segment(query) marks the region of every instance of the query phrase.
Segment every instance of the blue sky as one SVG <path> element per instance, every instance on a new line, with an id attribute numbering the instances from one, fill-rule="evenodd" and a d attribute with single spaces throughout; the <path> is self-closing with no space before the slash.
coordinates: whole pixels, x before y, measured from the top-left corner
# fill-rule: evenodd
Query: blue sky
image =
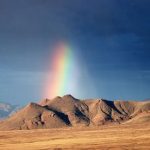
<path id="1" fill-rule="evenodd" d="M 71 45 L 78 54 L 81 65 L 80 81 L 78 93 L 69 92 L 78 98 L 101 97 L 112 100 L 117 99 L 129 99 L 142 100 L 150 97 L 149 91 L 150 87 L 150 16 L 150 12 L 149 8 L 150 4 L 148 0 L 95 0 L 45 0 L 0 0 L 0 100 L 17 104 L 25 104 L 31 101 L 36 101 L 43 98 L 41 94 L 41 91 L 43 87 L 43 81 L 49 70 L 47 70 L 47 61 L 50 57 L 49 55 L 51 50 L 49 47 L 58 41 L 65 40 Z"/>

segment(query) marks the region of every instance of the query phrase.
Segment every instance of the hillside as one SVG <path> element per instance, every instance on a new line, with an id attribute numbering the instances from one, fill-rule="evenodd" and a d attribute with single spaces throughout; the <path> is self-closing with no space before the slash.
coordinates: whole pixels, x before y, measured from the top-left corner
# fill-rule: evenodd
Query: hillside
<path id="1" fill-rule="evenodd" d="M 41 101 L 37 104 L 35 103 L 31 103 L 10 117 L 0 122 L 0 130 L 9 130 L 20 129 L 18 130 L 27 129 L 37 129 L 52 128 L 73 127 L 96 126 L 111 124 L 115 124 L 146 123 L 150 123 L 150 101 L 120 101 L 118 100 L 114 101 L 110 101 L 102 99 L 81 100 L 77 99 L 70 95 L 66 95 L 62 97 L 56 97 L 50 100 L 49 99 L 45 99 Z"/>

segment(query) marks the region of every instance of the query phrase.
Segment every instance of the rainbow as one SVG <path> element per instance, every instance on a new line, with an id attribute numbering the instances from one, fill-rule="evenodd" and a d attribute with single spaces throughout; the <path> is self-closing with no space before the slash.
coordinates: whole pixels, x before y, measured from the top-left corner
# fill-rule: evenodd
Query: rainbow
<path id="1" fill-rule="evenodd" d="M 56 45 L 56 46 L 53 50 L 50 60 L 50 71 L 48 76 L 45 82 L 44 94 L 47 98 L 51 98 L 57 96 L 62 96 L 66 94 L 73 94 L 69 92 L 71 92 L 75 90 L 75 87 L 77 79 L 77 66 L 75 56 L 75 54 L 72 48 L 68 45 L 64 43 L 60 43 Z"/>

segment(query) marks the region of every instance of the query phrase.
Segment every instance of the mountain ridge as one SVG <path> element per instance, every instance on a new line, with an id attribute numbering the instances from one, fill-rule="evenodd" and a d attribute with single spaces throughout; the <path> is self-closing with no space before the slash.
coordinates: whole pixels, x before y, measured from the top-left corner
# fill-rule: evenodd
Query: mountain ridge
<path id="1" fill-rule="evenodd" d="M 0 130 L 9 130 L 40 129 L 51 128 L 74 127 L 97 126 L 103 125 L 112 124 L 137 123 L 150 123 L 150 101 L 120 101 L 122 100 L 111 101 L 103 99 L 92 99 L 82 100 L 74 98 L 72 95 L 65 95 L 62 97 L 58 96 L 52 99 L 44 99 L 37 103 L 32 102 L 16 113 L 10 117 L 0 122 Z"/>

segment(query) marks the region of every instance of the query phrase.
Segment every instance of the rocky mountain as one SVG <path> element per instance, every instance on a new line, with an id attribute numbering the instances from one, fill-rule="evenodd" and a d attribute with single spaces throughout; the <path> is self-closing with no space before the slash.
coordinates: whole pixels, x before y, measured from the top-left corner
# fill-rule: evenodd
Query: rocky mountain
<path id="1" fill-rule="evenodd" d="M 71 127 L 97 126 L 108 124 L 113 124 L 136 123 L 150 123 L 150 101 L 122 101 L 118 100 L 114 101 L 110 101 L 102 99 L 95 99 L 81 100 L 77 99 L 70 95 L 66 95 L 62 97 L 56 97 L 53 99 L 45 99 L 37 103 L 31 103 L 7 119 L 0 122 L 0 130 L 9 130 L 20 129 L 18 130 L 27 129 L 41 129 L 50 128 Z"/>
<path id="2" fill-rule="evenodd" d="M 14 106 L 10 104 L 2 102 L 0 102 L 0 119 L 2 119 L 9 116 L 14 110 L 15 112 L 15 110 L 17 106 Z"/>

